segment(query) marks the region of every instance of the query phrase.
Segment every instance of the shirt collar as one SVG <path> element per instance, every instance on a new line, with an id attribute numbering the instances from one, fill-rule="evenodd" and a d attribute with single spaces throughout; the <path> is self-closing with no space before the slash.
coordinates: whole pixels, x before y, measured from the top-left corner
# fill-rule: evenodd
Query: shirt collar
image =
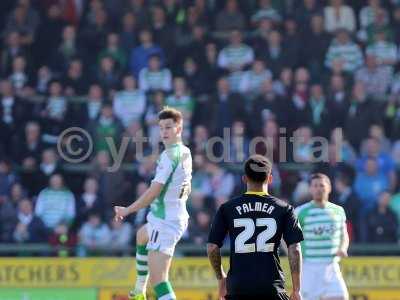
<path id="1" fill-rule="evenodd" d="M 175 143 L 170 145 L 166 146 L 166 148 L 172 148 L 178 146 L 182 144 L 182 141 L 179 141 Z"/>
<path id="2" fill-rule="evenodd" d="M 269 194 L 266 192 L 249 191 L 248 191 L 244 193 L 246 194 L 244 195 L 252 195 L 265 196 Z"/>

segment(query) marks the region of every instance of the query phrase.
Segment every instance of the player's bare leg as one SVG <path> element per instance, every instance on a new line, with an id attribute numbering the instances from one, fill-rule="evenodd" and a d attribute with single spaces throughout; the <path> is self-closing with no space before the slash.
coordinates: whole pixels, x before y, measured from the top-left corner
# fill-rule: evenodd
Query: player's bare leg
<path id="1" fill-rule="evenodd" d="M 146 300 L 146 289 L 149 275 L 148 274 L 148 251 L 146 248 L 149 239 L 146 227 L 146 223 L 145 225 L 141 226 L 137 232 L 136 239 L 136 263 L 137 277 L 135 287 L 130 293 L 129 296 L 130 299 L 139 300 Z"/>
<path id="2" fill-rule="evenodd" d="M 168 275 L 171 263 L 172 257 L 163 253 L 156 251 L 149 251 L 149 259 L 150 281 L 156 293 L 158 299 L 166 299 L 170 300 L 177 299 L 171 285 L 168 280 Z"/>

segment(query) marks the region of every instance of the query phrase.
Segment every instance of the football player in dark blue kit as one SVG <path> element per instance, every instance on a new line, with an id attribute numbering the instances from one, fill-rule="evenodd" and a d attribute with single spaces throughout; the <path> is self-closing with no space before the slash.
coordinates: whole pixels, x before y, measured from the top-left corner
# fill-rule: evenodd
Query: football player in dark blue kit
<path id="1" fill-rule="evenodd" d="M 288 255 L 292 279 L 292 291 L 289 300 L 301 300 L 300 290 L 301 256 L 300 243 L 303 239 L 303 234 L 292 206 L 283 201 L 268 194 L 268 185 L 272 179 L 271 173 L 272 165 L 268 159 L 260 155 L 252 155 L 245 163 L 243 179 L 247 186 L 247 192 L 240 196 L 232 199 L 220 206 L 214 219 L 209 235 L 207 250 L 209 259 L 217 278 L 219 287 L 219 299 L 234 300 L 285 300 L 289 299 L 284 287 L 284 275 L 280 265 L 278 252 L 282 237 L 288 247 Z M 230 242 L 230 269 L 226 277 L 221 262 L 220 250 L 227 234 L 229 234 Z"/>

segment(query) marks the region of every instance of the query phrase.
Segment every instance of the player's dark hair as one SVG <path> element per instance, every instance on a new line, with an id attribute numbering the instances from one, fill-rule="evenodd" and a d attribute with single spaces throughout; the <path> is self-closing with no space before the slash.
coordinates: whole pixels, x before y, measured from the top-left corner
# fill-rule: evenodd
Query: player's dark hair
<path id="1" fill-rule="evenodd" d="M 256 154 L 249 157 L 245 163 L 244 169 L 246 177 L 250 180 L 257 183 L 264 183 L 267 179 L 270 174 L 272 169 L 272 165 L 271 161 L 267 158 L 261 155 Z"/>
<path id="2" fill-rule="evenodd" d="M 314 173 L 312 174 L 311 174 L 309 182 L 311 183 L 313 180 L 318 179 L 327 181 L 330 185 L 331 183 L 331 182 L 329 178 L 326 174 L 320 173 Z"/>
<path id="3" fill-rule="evenodd" d="M 166 106 L 159 112 L 158 116 L 158 120 L 173 119 L 174 123 L 178 123 L 182 122 L 182 114 L 179 110 Z"/>

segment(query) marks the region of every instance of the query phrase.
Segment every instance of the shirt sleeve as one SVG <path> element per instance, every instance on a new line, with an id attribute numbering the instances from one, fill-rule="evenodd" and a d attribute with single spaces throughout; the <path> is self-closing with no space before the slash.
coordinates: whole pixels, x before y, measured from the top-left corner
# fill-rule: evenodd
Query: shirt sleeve
<path id="1" fill-rule="evenodd" d="M 153 181 L 163 184 L 165 184 L 167 181 L 173 170 L 172 163 L 171 159 L 164 152 L 160 157 L 160 159 L 157 165 L 156 173 L 154 178 Z"/>
<path id="2" fill-rule="evenodd" d="M 300 242 L 304 240 L 303 233 L 297 217 L 292 206 L 290 206 L 286 214 L 285 215 L 284 223 L 283 238 L 288 246 L 292 244 Z"/>
<path id="3" fill-rule="evenodd" d="M 223 209 L 223 204 L 218 210 L 214 218 L 214 220 L 211 226 L 211 230 L 210 230 L 208 239 L 208 243 L 212 243 L 217 245 L 217 246 L 221 248 L 223 244 L 225 238 L 228 231 L 228 226 L 224 216 Z"/>
<path id="4" fill-rule="evenodd" d="M 342 207 L 341 209 L 342 221 L 342 225 L 343 227 L 347 227 L 346 223 L 347 221 L 347 219 L 345 211 Z"/>

